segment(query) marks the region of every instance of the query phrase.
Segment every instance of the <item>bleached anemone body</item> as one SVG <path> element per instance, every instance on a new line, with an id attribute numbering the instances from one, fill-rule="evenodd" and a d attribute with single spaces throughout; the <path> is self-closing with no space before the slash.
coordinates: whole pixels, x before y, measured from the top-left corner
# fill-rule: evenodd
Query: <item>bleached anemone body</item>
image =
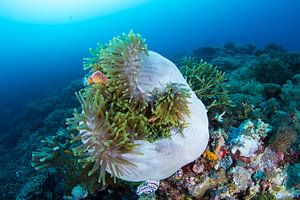
<path id="1" fill-rule="evenodd" d="M 89 175 L 93 175 L 96 170 L 102 170 L 99 180 L 105 182 L 105 170 L 116 177 L 130 181 L 160 180 L 166 178 L 174 173 L 184 165 L 194 160 L 203 153 L 207 145 L 209 136 L 206 110 L 204 106 L 191 89 L 175 65 L 170 61 L 157 53 L 148 50 L 141 36 L 130 32 L 129 34 L 113 39 L 107 46 L 102 46 L 92 52 L 94 57 L 88 60 L 85 66 L 93 72 L 102 70 L 110 81 L 103 85 L 89 85 L 77 95 L 82 107 L 82 112 L 75 112 L 74 117 L 67 122 L 71 125 L 76 126 L 80 133 L 73 138 L 73 142 L 78 144 L 74 149 L 75 154 L 81 157 L 81 161 L 88 163 L 94 163 Z"/>

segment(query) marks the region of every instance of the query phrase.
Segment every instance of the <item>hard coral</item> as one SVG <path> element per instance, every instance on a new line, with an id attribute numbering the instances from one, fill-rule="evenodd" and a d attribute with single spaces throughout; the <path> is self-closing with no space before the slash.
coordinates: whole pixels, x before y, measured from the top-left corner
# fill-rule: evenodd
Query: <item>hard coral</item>
<path id="1" fill-rule="evenodd" d="M 287 188 L 295 187 L 298 190 L 300 190 L 300 163 L 297 163 L 293 165 L 289 165 L 287 168 L 287 175 L 288 175 L 286 183 Z"/>
<path id="2" fill-rule="evenodd" d="M 290 148 L 292 144 L 296 142 L 297 137 L 297 133 L 293 128 L 285 126 L 283 126 L 278 129 L 276 133 L 271 140 L 269 147 L 277 151 L 278 152 L 286 153 Z"/>
<path id="3" fill-rule="evenodd" d="M 48 136 L 44 139 L 41 142 L 43 146 L 38 151 L 32 152 L 32 166 L 37 170 L 50 167 L 62 165 L 64 161 L 68 155 L 67 151 L 70 147 L 70 141 L 71 139 L 67 132 L 63 130 L 59 130 L 56 136 Z"/>
<path id="4" fill-rule="evenodd" d="M 273 83 L 282 84 L 286 82 L 287 80 L 291 78 L 291 76 L 288 69 L 288 65 L 283 58 L 277 57 L 272 57 L 272 56 L 268 54 L 264 54 L 260 56 L 259 57 L 259 62 L 254 66 L 253 71 L 254 75 L 256 79 L 257 80 L 262 83 Z"/>
<path id="5" fill-rule="evenodd" d="M 232 179 L 234 183 L 240 191 L 244 191 L 250 186 L 251 182 L 251 173 L 247 170 L 244 168 L 240 166 L 235 166 L 237 167 L 232 168 L 231 172 L 232 176 Z"/>
<path id="6" fill-rule="evenodd" d="M 203 101 L 209 111 L 215 110 L 215 112 L 223 112 L 226 107 L 230 105 L 230 101 L 228 96 L 228 92 L 225 84 L 225 80 L 224 73 L 218 70 L 212 65 L 202 60 L 198 64 L 192 57 L 187 57 L 182 60 L 179 68 L 185 79 L 197 96 L 199 98 Z"/>
<path id="7" fill-rule="evenodd" d="M 256 156 L 256 152 L 261 148 L 262 144 L 262 143 L 261 139 L 266 137 L 268 133 L 272 130 L 272 127 L 268 124 L 265 123 L 259 119 L 253 122 L 249 120 L 244 121 L 237 129 L 233 129 L 231 135 L 230 133 L 230 138 L 233 138 L 230 142 L 232 147 L 231 148 L 231 152 L 234 154 L 238 152 L 240 153 L 240 156 L 247 157 L 251 157 Z"/>

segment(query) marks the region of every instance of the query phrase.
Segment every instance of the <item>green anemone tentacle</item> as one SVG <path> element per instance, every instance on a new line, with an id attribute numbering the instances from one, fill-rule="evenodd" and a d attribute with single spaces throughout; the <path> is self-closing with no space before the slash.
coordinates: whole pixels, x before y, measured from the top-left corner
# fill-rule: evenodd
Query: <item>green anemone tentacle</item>
<path id="1" fill-rule="evenodd" d="M 109 105 L 106 99 L 97 91 L 94 95 L 90 90 L 86 90 L 84 94 L 80 93 L 75 93 L 82 106 L 82 113 L 75 112 L 74 117 L 66 121 L 70 125 L 77 125 L 77 129 L 81 132 L 76 136 L 72 138 L 72 143 L 80 142 L 81 143 L 74 148 L 73 151 L 76 156 L 81 156 L 83 161 L 89 163 L 94 163 L 94 167 L 90 170 L 89 175 L 93 175 L 97 169 L 102 168 L 99 180 L 105 182 L 105 172 L 108 167 L 114 176 L 119 175 L 130 171 L 130 168 L 134 166 L 133 164 L 123 158 L 122 159 L 122 154 L 134 151 L 135 145 L 132 141 L 133 136 L 127 130 L 126 114 L 114 111 L 113 105 Z"/>
<path id="2" fill-rule="evenodd" d="M 145 39 L 142 38 L 140 34 L 136 34 L 132 31 L 130 31 L 129 34 L 124 34 L 121 36 L 114 37 L 107 45 L 98 45 L 98 48 L 95 50 L 91 50 L 92 58 L 86 59 L 85 69 L 90 69 L 91 73 L 97 71 L 101 71 L 107 75 L 109 79 L 108 85 L 108 89 L 113 96 L 114 99 L 122 100 L 126 100 L 131 106 L 136 108 L 136 110 L 144 110 L 147 106 L 146 98 L 144 93 L 139 86 L 137 78 L 140 71 L 143 66 L 141 56 L 148 53 L 147 46 L 145 43 Z"/>
<path id="3" fill-rule="evenodd" d="M 190 111 L 188 107 L 188 103 L 189 103 L 187 99 L 190 98 L 191 94 L 189 90 L 185 88 L 182 84 L 172 83 L 168 83 L 164 91 L 155 90 L 154 95 L 156 99 L 153 109 L 152 110 L 153 115 L 152 117 L 154 126 L 158 131 L 162 137 L 170 137 L 170 127 L 175 127 L 179 128 L 181 132 L 185 125 L 185 117 L 190 115 Z"/>

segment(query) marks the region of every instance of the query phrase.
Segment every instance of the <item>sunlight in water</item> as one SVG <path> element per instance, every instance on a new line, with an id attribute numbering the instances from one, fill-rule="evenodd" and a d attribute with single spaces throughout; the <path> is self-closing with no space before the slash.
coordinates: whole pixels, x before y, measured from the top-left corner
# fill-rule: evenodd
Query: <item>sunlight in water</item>
<path id="1" fill-rule="evenodd" d="M 151 1 L 152 0 L 0 0 L 0 16 L 3 17 L 13 19 L 19 21 L 31 22 L 36 23 L 63 23 L 76 21 L 109 14 L 113 13 L 135 6 L 139 5 L 143 3 Z"/>

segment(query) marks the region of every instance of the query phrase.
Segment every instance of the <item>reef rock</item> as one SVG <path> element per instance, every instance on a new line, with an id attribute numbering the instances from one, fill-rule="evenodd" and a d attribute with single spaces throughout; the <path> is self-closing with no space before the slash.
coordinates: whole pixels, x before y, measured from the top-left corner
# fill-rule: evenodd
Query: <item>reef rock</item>
<path id="1" fill-rule="evenodd" d="M 247 120 L 240 125 L 239 128 L 234 130 L 233 132 L 236 137 L 231 140 L 232 146 L 231 152 L 234 154 L 238 151 L 240 152 L 240 156 L 247 157 L 252 157 L 256 156 L 256 152 L 261 148 L 262 144 L 262 138 L 266 137 L 268 132 L 272 131 L 272 127 L 268 124 L 265 123 L 259 119 L 253 122 L 249 120 Z"/>

